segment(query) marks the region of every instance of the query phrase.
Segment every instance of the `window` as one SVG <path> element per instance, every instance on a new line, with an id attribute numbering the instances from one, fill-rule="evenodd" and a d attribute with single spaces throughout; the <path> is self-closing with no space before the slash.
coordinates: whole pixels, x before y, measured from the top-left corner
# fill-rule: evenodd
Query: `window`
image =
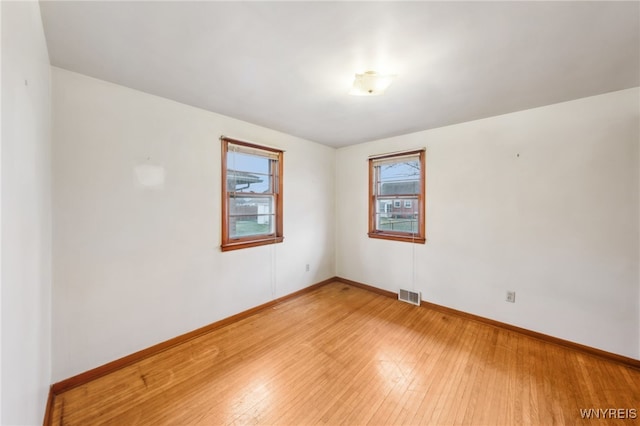
<path id="1" fill-rule="evenodd" d="M 421 150 L 396 154 L 392 154 L 370 157 L 369 162 L 369 237 L 420 243 L 425 243 L 425 150 Z M 388 208 L 392 204 L 394 208 Z"/>
<path id="2" fill-rule="evenodd" d="M 283 152 L 278 150 L 222 137 L 222 237 L 221 250 L 225 251 L 283 242 L 282 190 L 283 186 Z"/>

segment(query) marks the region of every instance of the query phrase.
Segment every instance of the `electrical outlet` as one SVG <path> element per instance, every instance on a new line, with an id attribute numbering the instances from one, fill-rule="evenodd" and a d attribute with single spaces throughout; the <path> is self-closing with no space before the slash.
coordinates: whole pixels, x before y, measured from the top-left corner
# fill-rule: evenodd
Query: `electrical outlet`
<path id="1" fill-rule="evenodd" d="M 310 270 L 310 264 L 306 264 L 305 270 L 307 271 L 305 272 L 309 272 Z"/>
<path id="2" fill-rule="evenodd" d="M 506 296 L 506 301 L 511 303 L 515 303 L 515 299 L 516 295 L 515 291 L 507 291 Z"/>

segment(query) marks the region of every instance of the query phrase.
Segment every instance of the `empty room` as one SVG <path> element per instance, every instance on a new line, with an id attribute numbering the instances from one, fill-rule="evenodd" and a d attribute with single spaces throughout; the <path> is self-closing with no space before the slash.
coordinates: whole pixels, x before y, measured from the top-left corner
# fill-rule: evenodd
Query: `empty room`
<path id="1" fill-rule="evenodd" d="M 640 402 L 640 1 L 481 2 L 379 1 L 4 1 L 0 2 L 1 34 L 0 261 L 1 294 L 0 423 L 4 425 L 312 425 L 399 425 L 638 424 Z"/>

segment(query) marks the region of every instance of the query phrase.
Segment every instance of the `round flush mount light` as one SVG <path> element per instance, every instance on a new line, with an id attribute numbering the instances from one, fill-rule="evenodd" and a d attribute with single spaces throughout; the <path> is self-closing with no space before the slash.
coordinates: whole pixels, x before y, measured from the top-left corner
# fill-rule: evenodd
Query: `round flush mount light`
<path id="1" fill-rule="evenodd" d="M 384 75 L 374 71 L 367 71 L 363 73 L 356 73 L 354 82 L 349 94 L 357 96 L 373 96 L 383 94 L 392 82 L 396 75 L 390 75 L 388 74 Z"/>

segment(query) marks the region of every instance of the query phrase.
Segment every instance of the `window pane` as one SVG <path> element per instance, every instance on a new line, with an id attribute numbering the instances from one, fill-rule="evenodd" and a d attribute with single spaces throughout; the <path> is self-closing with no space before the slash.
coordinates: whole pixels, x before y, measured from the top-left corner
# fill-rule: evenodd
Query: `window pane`
<path id="1" fill-rule="evenodd" d="M 254 235 L 265 235 L 274 234 L 274 215 L 258 215 L 254 216 L 230 216 L 229 221 L 229 234 L 231 238 L 236 238 Z"/>
<path id="2" fill-rule="evenodd" d="M 261 156 L 229 151 L 227 154 L 227 165 L 228 169 L 250 171 L 255 173 L 266 174 L 270 174 L 270 159 L 266 157 Z"/>
<path id="3" fill-rule="evenodd" d="M 418 216 L 414 215 L 402 217 L 395 217 L 384 214 L 376 214 L 376 229 L 380 231 L 392 231 L 397 232 L 418 233 Z"/>
<path id="4" fill-rule="evenodd" d="M 229 169 L 227 173 L 227 191 L 232 192 L 255 193 L 272 193 L 272 179 L 270 175 Z"/>
<path id="5" fill-rule="evenodd" d="M 399 162 L 387 163 L 376 166 L 379 170 L 378 195 L 396 195 L 420 194 L 420 164 L 418 160 L 408 160 Z"/>
<path id="6" fill-rule="evenodd" d="M 389 217 L 399 218 L 408 217 L 412 217 L 419 214 L 418 197 L 412 197 L 410 198 L 405 197 L 400 199 L 386 198 L 378 198 L 376 206 L 376 214 L 386 215 Z"/>
<path id="7" fill-rule="evenodd" d="M 250 235 L 270 234 L 274 233 L 274 196 L 268 196 L 266 197 L 230 197 L 229 204 L 229 235 L 234 238 Z"/>
<path id="8" fill-rule="evenodd" d="M 248 216 L 254 216 L 262 214 L 274 214 L 274 196 L 252 197 L 239 197 L 231 196 L 229 202 L 229 212 L 230 216 L 237 216 L 241 215 Z"/>
<path id="9" fill-rule="evenodd" d="M 274 160 L 266 157 L 236 152 L 227 152 L 227 191 L 232 192 L 261 193 L 266 193 L 273 192 L 272 187 L 272 169 L 271 165 Z"/>
<path id="10" fill-rule="evenodd" d="M 417 221 L 419 213 L 418 208 L 418 198 L 384 199 L 378 199 L 376 206 L 376 229 L 383 231 L 409 232 L 413 233 L 418 232 L 417 225 Z"/>

